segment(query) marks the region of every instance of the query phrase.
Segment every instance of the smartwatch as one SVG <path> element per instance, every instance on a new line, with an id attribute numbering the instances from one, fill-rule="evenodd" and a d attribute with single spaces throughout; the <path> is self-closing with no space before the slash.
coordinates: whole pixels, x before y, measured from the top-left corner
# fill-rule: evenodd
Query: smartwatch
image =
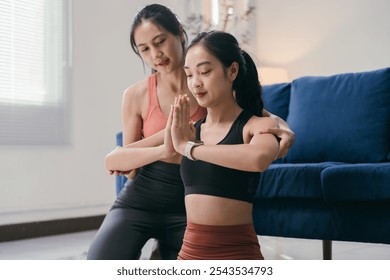
<path id="1" fill-rule="evenodd" d="M 184 153 L 187 158 L 193 161 L 197 161 L 196 160 L 192 155 L 192 149 L 195 147 L 200 146 L 205 144 L 201 141 L 197 140 L 195 141 L 188 141 L 185 147 L 185 151 Z"/>

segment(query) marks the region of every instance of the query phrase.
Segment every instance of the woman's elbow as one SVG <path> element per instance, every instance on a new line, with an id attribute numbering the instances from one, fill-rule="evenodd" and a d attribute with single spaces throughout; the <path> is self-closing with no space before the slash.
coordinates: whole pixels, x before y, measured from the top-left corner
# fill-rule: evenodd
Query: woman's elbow
<path id="1" fill-rule="evenodd" d="M 113 166 L 113 157 L 112 153 L 110 153 L 106 155 L 104 161 L 105 168 L 110 171 L 112 171 L 116 169 Z"/>
<path id="2" fill-rule="evenodd" d="M 261 153 L 262 154 L 258 154 L 254 163 L 255 169 L 255 171 L 260 172 L 264 172 L 272 163 L 275 159 L 275 156 L 273 156 L 269 154 L 265 154 Z"/>
<path id="3" fill-rule="evenodd" d="M 255 172 L 263 172 L 268 168 L 270 164 L 264 163 L 264 161 L 260 161 L 262 162 L 258 162 L 256 167 L 255 168 Z"/>

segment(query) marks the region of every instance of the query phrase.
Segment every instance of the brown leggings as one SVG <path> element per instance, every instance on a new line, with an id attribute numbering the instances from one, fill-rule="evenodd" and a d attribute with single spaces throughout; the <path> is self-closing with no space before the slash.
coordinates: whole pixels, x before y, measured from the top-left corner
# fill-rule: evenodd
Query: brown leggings
<path id="1" fill-rule="evenodd" d="M 178 256 L 179 260 L 242 260 L 262 260 L 264 259 L 261 252 L 256 233 L 252 224 L 234 225 L 222 226 L 204 225 L 187 222 L 187 227 L 184 236 L 183 244 Z"/>

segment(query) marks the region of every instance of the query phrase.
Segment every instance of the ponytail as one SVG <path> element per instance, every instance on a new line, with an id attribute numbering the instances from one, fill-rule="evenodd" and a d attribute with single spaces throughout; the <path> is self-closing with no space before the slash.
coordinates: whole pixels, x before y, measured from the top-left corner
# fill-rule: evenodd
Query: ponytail
<path id="1" fill-rule="evenodd" d="M 247 110 L 257 116 L 261 116 L 263 108 L 262 93 L 262 87 L 258 79 L 258 74 L 256 66 L 252 59 L 247 52 L 243 51 L 242 52 L 244 63 L 239 70 L 237 77 L 233 83 L 233 88 L 236 92 L 236 101 L 243 109 Z"/>

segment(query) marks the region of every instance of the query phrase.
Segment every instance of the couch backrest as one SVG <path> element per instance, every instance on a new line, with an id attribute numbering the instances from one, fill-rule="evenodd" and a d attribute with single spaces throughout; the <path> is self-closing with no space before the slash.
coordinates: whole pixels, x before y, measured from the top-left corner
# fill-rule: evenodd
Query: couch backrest
<path id="1" fill-rule="evenodd" d="M 263 96 L 262 94 L 264 104 L 264 108 L 268 111 L 280 117 L 284 120 L 288 120 L 287 119 L 289 111 L 289 107 L 291 87 L 291 83 L 278 83 L 280 84 L 266 85 L 263 86 Z"/>
<path id="2" fill-rule="evenodd" d="M 357 163 L 362 162 L 381 162 L 390 160 L 390 68 L 379 69 L 379 70 L 356 73 L 350 73 L 335 75 L 327 77 L 304 77 L 294 80 L 291 84 L 291 93 L 288 111 L 287 122 L 296 135 L 296 141 L 283 161 L 292 163 L 299 162 L 316 162 L 331 161 Z M 273 87 L 264 87 L 265 108 L 272 108 L 269 90 L 278 90 L 277 86 Z M 278 114 L 278 112 L 270 109 L 270 112 Z M 283 112 L 285 108 L 278 111 Z"/>

